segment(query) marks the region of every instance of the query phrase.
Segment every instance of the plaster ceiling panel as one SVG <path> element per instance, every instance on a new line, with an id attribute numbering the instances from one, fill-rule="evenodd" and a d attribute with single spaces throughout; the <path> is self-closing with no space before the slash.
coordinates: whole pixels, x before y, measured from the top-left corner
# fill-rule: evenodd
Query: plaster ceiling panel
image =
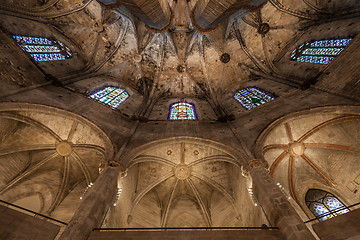
<path id="1" fill-rule="evenodd" d="M 273 174 L 272 175 L 275 182 L 281 184 L 289 190 L 288 171 L 289 160 L 289 156 L 287 156 L 277 165 L 276 169 L 273 170 Z"/>
<path id="2" fill-rule="evenodd" d="M 137 206 L 135 210 L 130 225 L 129 223 L 129 227 L 157 227 L 160 225 L 160 221 L 161 211 L 160 207 L 158 204 L 158 199 L 156 195 L 156 192 L 152 191 L 150 193 L 145 196 L 144 197 Z"/>
<path id="3" fill-rule="evenodd" d="M 31 210 L 35 212 L 40 212 L 42 208 L 41 203 L 42 200 L 40 195 L 38 194 L 36 194 L 31 196 L 25 197 L 14 202 L 13 204 L 24 207 L 25 208 Z"/>
<path id="4" fill-rule="evenodd" d="M 353 146 L 358 146 L 359 141 L 356 141 L 356 138 L 359 138 L 359 135 L 357 135 L 358 130 L 360 126 L 360 118 L 352 121 L 347 121 L 330 126 L 322 129 L 318 131 L 312 135 L 307 138 L 305 142 L 310 143 L 325 143 L 323 144 L 329 143 L 337 145 L 348 146 L 348 147 Z"/>
<path id="5" fill-rule="evenodd" d="M 205 227 L 208 225 L 207 224 L 203 215 L 202 215 L 200 207 L 196 204 L 196 202 L 189 197 L 185 196 L 181 196 L 183 197 L 176 199 L 175 198 L 173 211 L 170 213 L 169 218 L 167 225 L 169 227 Z"/>
<path id="6" fill-rule="evenodd" d="M 266 153 L 264 155 L 265 160 L 266 160 L 270 167 L 278 157 L 285 151 L 287 151 L 287 147 L 286 149 L 272 149 L 268 151 L 266 151 Z"/>
<path id="7" fill-rule="evenodd" d="M 29 126 L 28 124 L 17 121 L 12 119 L 2 118 L 0 120 L 0 143 L 3 143 L 8 137 L 12 135 L 19 129 Z"/>
<path id="8" fill-rule="evenodd" d="M 68 222 L 70 221 L 72 216 L 76 210 L 82 202 L 82 199 L 79 199 L 84 196 L 84 190 L 87 186 L 86 181 L 81 181 L 83 182 L 78 183 L 75 187 L 67 196 L 62 202 L 59 206 L 59 207 L 55 209 L 51 216 L 54 218 L 64 222 Z"/>
<path id="9" fill-rule="evenodd" d="M 72 128 L 74 132 L 72 137 L 70 141 L 74 143 L 75 144 L 85 144 L 99 146 L 105 148 L 105 146 L 104 142 L 96 132 L 88 126 L 87 125 L 77 124 L 76 122 L 72 125 L 71 129 Z"/>
<path id="10" fill-rule="evenodd" d="M 3 164 L 0 164 L 0 173 L 1 171 L 0 180 L 0 188 L 2 188 L 15 177 L 21 172 L 28 167 L 30 159 L 30 156 L 28 152 L 24 152 L 20 153 L 16 153 L 3 156 L 0 157 L 0 162 Z"/>
<path id="11" fill-rule="evenodd" d="M 143 163 L 139 165 L 139 171 L 138 175 L 141 177 L 138 179 L 137 192 L 141 192 L 145 190 L 148 186 L 150 186 L 158 181 L 162 181 L 159 179 L 165 175 L 168 175 L 168 173 L 172 173 L 172 169 L 169 167 L 160 163 Z M 164 182 L 167 179 L 163 179 Z"/>
<path id="12" fill-rule="evenodd" d="M 270 145 L 273 144 L 286 144 L 289 142 L 288 138 L 286 134 L 286 130 L 284 125 L 282 124 L 277 126 L 273 129 L 272 133 L 267 136 L 265 141 L 264 146 Z"/>
<path id="13" fill-rule="evenodd" d="M 337 117 L 341 117 L 340 115 L 334 114 L 319 114 L 315 116 L 313 115 L 304 116 L 297 118 L 293 119 L 290 121 L 288 121 L 289 126 L 294 139 L 295 140 L 299 139 L 301 137 L 306 133 L 317 126 L 327 121 Z"/>
<path id="14" fill-rule="evenodd" d="M 239 222 L 236 218 L 236 214 L 234 210 L 231 206 L 230 204 L 224 204 L 223 196 L 220 192 L 214 191 L 211 197 L 211 216 L 215 216 L 217 217 L 212 217 L 213 226 L 215 227 L 220 226 L 224 226 L 233 227 L 238 226 Z"/>
<path id="15" fill-rule="evenodd" d="M 37 123 L 25 120 L 25 121 L 29 122 L 29 125 L 22 124 L 18 129 L 17 127 L 16 132 L 10 135 L 7 134 L 6 138 L 3 141 L 1 148 L 3 152 L 14 151 L 23 151 L 27 149 L 44 149 L 55 148 L 50 146 L 55 144 L 56 140 L 55 136 L 49 132 L 46 128 L 36 126 Z"/>
<path id="16" fill-rule="evenodd" d="M 27 179 L 20 184 L 11 189 L 5 193 L 1 195 L 1 199 L 10 202 L 18 201 L 29 196 L 32 196 L 36 194 L 39 194 L 41 201 L 41 213 L 45 213 L 49 209 L 52 204 L 54 200 L 59 187 L 58 182 L 60 178 L 60 175 L 58 171 L 51 171 L 42 173 L 30 179 Z M 19 205 L 23 208 L 24 206 Z"/>
<path id="17" fill-rule="evenodd" d="M 358 171 L 357 167 L 358 161 L 358 153 L 355 153 L 330 149 L 307 149 L 306 154 L 313 162 L 317 164 L 320 169 L 325 173 L 328 173 L 334 177 L 336 177 L 339 179 L 355 179 Z"/>
<path id="18" fill-rule="evenodd" d="M 21 114 L 37 121 L 45 126 L 49 128 L 54 132 L 62 139 L 67 139 L 70 130 L 73 123 L 73 120 L 61 117 L 56 116 L 55 118 L 54 115 L 50 114 L 36 112 L 36 113 L 32 112 L 28 111 L 30 112 L 24 112 Z"/>

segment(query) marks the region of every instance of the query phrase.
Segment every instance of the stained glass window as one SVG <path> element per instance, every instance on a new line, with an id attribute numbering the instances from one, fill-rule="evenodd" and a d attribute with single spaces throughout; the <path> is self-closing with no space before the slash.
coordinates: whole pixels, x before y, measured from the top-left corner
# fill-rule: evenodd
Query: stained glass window
<path id="1" fill-rule="evenodd" d="M 170 109 L 169 120 L 196 120 L 196 117 L 194 105 L 190 103 L 183 102 L 179 102 L 171 105 Z"/>
<path id="2" fill-rule="evenodd" d="M 317 217 L 319 217 L 319 220 L 323 221 L 342 214 L 346 213 L 350 211 L 339 199 L 332 194 L 322 190 L 314 189 L 309 189 L 306 195 L 306 203 L 309 208 L 313 214 Z"/>
<path id="3" fill-rule="evenodd" d="M 350 42 L 353 38 L 346 38 L 342 39 L 326 40 L 312 41 L 308 42 L 296 48 L 291 54 L 291 60 L 301 62 L 315 63 L 322 64 L 327 64 L 331 62 L 337 55 L 339 55 Z"/>
<path id="4" fill-rule="evenodd" d="M 234 96 L 235 99 L 244 107 L 248 110 L 270 101 L 274 99 L 275 98 L 258 89 L 253 87 L 248 87 L 237 92 Z"/>
<path id="5" fill-rule="evenodd" d="M 125 90 L 115 87 L 110 87 L 110 86 L 102 89 L 90 95 L 89 97 L 108 106 L 112 107 L 114 109 L 116 108 L 122 103 L 129 97 L 129 95 Z"/>
<path id="6" fill-rule="evenodd" d="M 13 36 L 13 37 L 21 48 L 25 51 L 29 53 L 32 58 L 37 61 L 45 61 L 64 60 L 70 58 L 72 54 L 69 48 L 59 41 L 51 40 L 47 38 L 34 37 L 20 36 Z"/>

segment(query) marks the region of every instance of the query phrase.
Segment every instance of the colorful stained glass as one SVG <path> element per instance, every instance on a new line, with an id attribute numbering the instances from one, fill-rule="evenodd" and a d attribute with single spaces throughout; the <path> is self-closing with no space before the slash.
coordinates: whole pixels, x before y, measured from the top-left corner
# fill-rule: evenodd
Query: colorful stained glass
<path id="1" fill-rule="evenodd" d="M 329 196 L 324 198 L 324 203 L 325 205 L 328 209 L 336 211 L 337 214 L 340 215 L 349 212 L 349 209 L 345 208 L 344 204 L 341 203 L 337 198 L 333 196 Z"/>
<path id="2" fill-rule="evenodd" d="M 97 100 L 97 101 L 102 103 L 115 109 L 129 97 L 129 94 L 124 90 L 119 88 L 113 87 L 107 87 L 94 93 L 89 96 L 91 98 Z"/>
<path id="3" fill-rule="evenodd" d="M 52 41 L 46 38 L 31 37 L 21 36 L 13 36 L 13 37 L 18 43 L 25 44 L 30 44 L 47 45 L 52 45 Z"/>
<path id="4" fill-rule="evenodd" d="M 274 97 L 270 96 L 256 88 L 252 87 L 251 87 L 240 90 L 234 96 L 235 99 L 244 107 L 248 110 L 270 101 L 274 99 Z"/>
<path id="5" fill-rule="evenodd" d="M 35 59 L 33 60 L 40 61 L 46 61 L 61 60 L 65 60 L 65 56 L 61 54 L 56 54 L 50 53 L 52 54 L 29 54 Z"/>
<path id="6" fill-rule="evenodd" d="M 313 214 L 321 220 L 325 220 L 348 212 L 350 211 L 341 201 L 332 194 L 324 191 L 322 190 L 314 189 L 310 189 L 306 195 L 307 200 L 306 201 L 307 205 Z"/>
<path id="7" fill-rule="evenodd" d="M 324 40 L 316 41 L 312 41 L 301 45 L 292 52 L 290 56 L 291 60 L 302 62 L 322 64 L 328 64 L 338 55 L 343 51 L 345 46 L 346 46 L 351 42 L 352 38 L 347 38 L 345 39 Z"/>
<path id="8" fill-rule="evenodd" d="M 32 58 L 37 61 L 47 61 L 64 60 L 72 56 L 70 49 L 68 48 L 62 43 L 58 41 L 53 41 L 46 38 L 31 37 L 19 36 L 12 36 L 17 42 L 20 47 L 25 51 L 29 53 Z"/>
<path id="9" fill-rule="evenodd" d="M 328 213 L 330 213 L 329 209 L 325 207 L 326 206 L 321 203 L 312 203 L 310 206 L 311 209 L 315 216 L 320 216 L 327 215 L 325 216 L 320 218 L 321 220 L 325 220 L 330 218 L 335 216 L 331 214 Z"/>
<path id="10" fill-rule="evenodd" d="M 182 102 L 177 102 L 179 103 L 172 104 L 170 110 L 169 120 L 196 120 L 196 117 L 194 105 L 190 103 Z"/>

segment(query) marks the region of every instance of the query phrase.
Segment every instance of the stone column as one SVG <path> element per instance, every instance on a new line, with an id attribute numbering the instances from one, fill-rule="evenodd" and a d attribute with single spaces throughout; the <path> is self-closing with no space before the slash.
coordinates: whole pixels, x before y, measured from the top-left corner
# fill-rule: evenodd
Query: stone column
<path id="1" fill-rule="evenodd" d="M 253 184 L 253 192 L 259 203 L 263 208 L 271 223 L 275 226 L 277 226 L 285 238 L 289 240 L 311 240 L 315 238 L 306 226 L 295 210 L 276 184 L 265 167 L 266 163 L 258 159 L 254 159 L 249 161 L 250 168 L 249 172 L 252 178 Z"/>
<path id="2" fill-rule="evenodd" d="M 60 237 L 59 240 L 86 240 L 95 227 L 99 227 L 99 225 L 105 216 L 106 211 L 111 204 L 116 194 L 117 190 L 118 177 L 120 172 L 120 169 L 117 164 L 110 164 L 110 166 L 106 167 L 97 179 L 93 186 L 89 190 L 80 206 L 77 210 L 69 223 Z"/>

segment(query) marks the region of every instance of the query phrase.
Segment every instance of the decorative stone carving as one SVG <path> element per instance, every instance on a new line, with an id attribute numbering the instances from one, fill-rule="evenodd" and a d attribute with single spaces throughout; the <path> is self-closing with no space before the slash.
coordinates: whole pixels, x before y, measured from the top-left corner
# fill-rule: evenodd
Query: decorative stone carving
<path id="1" fill-rule="evenodd" d="M 175 171 L 175 175 L 178 179 L 183 180 L 188 179 L 186 178 L 190 177 L 191 172 L 189 168 L 187 167 L 189 166 L 183 165 L 179 165 L 175 168 L 174 173 Z"/>
<path id="2" fill-rule="evenodd" d="M 69 156 L 72 152 L 72 146 L 70 142 L 64 141 L 59 142 L 56 146 L 56 150 L 57 152 L 60 156 Z"/>
<path id="3" fill-rule="evenodd" d="M 268 164 L 264 161 L 260 159 L 253 159 L 248 161 L 249 165 L 249 171 L 248 169 L 249 173 L 253 168 L 261 168 L 261 167 L 266 169 L 268 166 Z"/>

